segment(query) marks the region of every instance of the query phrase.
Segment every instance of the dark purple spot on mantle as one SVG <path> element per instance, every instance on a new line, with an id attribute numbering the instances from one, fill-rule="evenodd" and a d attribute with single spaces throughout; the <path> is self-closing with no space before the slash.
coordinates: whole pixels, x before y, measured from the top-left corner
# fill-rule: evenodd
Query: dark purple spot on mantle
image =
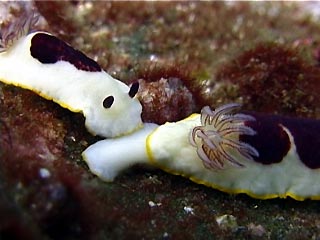
<path id="1" fill-rule="evenodd" d="M 244 124 L 248 126 L 255 130 L 256 134 L 252 136 L 246 135 L 241 135 L 239 140 L 245 142 L 256 148 L 259 153 L 259 157 L 255 157 L 254 160 L 263 164 L 269 164 L 281 162 L 283 158 L 289 150 L 290 146 L 290 141 L 288 136 L 286 132 L 282 128 L 279 124 L 280 119 L 276 116 L 272 116 L 249 113 L 251 115 L 255 117 L 257 121 L 249 121 Z"/>
<path id="2" fill-rule="evenodd" d="M 293 136 L 299 158 L 306 166 L 313 169 L 320 168 L 320 138 L 318 134 L 320 131 L 320 121 L 311 119 L 297 118 L 285 117 L 277 115 L 270 115 L 247 112 L 256 118 L 256 121 L 251 121 L 244 123 L 248 126 L 252 127 L 257 133 L 255 136 L 240 135 L 240 140 L 250 144 L 257 149 L 260 155 L 255 161 L 265 164 L 279 163 L 290 149 L 290 144 L 289 137 L 286 132 L 282 129 L 281 125 L 287 128 Z"/>
<path id="3" fill-rule="evenodd" d="M 308 167 L 313 169 L 320 168 L 320 137 L 319 132 L 320 134 L 320 120 L 306 119 L 294 119 L 285 123 L 286 126 L 290 131 L 294 138 L 294 140 L 297 150 L 297 152 L 302 162 Z"/>
<path id="4" fill-rule="evenodd" d="M 61 40 L 51 35 L 44 33 L 39 33 L 34 35 L 31 41 L 31 45 L 30 50 L 31 55 L 42 63 L 46 64 L 50 64 L 55 63 L 59 61 L 66 61 L 73 65 L 80 70 L 93 72 L 97 72 L 101 71 L 101 67 L 93 60 L 87 57 L 86 55 L 79 51 L 74 49 L 70 46 Z"/>

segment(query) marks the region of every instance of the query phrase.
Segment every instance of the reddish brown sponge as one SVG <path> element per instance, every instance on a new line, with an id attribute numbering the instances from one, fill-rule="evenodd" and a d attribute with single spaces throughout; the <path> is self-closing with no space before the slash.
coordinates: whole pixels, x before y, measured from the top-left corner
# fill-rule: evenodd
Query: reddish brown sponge
<path id="1" fill-rule="evenodd" d="M 138 96 L 143 107 L 142 118 L 144 122 L 153 122 L 158 124 L 162 124 L 166 122 L 172 122 L 180 120 L 188 116 L 192 113 L 198 110 L 195 98 L 193 92 L 189 91 L 189 87 L 193 80 L 188 71 L 173 65 L 165 66 L 156 66 L 152 65 L 142 69 L 138 70 L 134 79 L 138 80 L 140 85 Z"/>
<path id="2" fill-rule="evenodd" d="M 166 79 L 162 78 L 155 82 L 147 82 L 141 78 L 139 81 L 142 90 L 139 94 L 141 101 L 143 107 L 142 118 L 144 122 L 154 122 L 158 124 L 162 124 L 169 121 L 176 121 L 182 119 L 188 115 L 192 113 L 195 106 L 192 95 L 185 86 L 183 86 L 181 81 L 177 78 L 170 78 Z"/>
<path id="3" fill-rule="evenodd" d="M 251 50 L 245 52 L 236 58 L 230 63 L 220 69 L 217 78 L 220 81 L 227 81 L 239 86 L 239 95 L 243 98 L 244 104 L 244 108 L 261 112 L 267 112 L 274 113 L 279 112 L 286 115 L 312 117 L 319 117 L 319 107 L 320 73 L 320 69 L 305 62 L 296 50 L 276 44 L 261 44 Z"/>

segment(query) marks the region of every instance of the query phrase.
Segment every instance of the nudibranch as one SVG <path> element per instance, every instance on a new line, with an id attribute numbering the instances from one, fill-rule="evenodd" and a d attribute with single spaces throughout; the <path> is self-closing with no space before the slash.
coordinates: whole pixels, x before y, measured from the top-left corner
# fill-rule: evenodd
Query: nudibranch
<path id="1" fill-rule="evenodd" d="M 1 51 L 0 56 L 0 81 L 34 91 L 38 94 L 47 99 L 52 100 L 63 107 L 75 112 L 81 112 L 85 117 L 85 124 L 87 128 L 92 134 L 107 137 L 113 137 L 127 134 L 141 127 L 142 127 L 141 113 L 142 107 L 139 101 L 135 96 L 139 87 L 139 83 L 134 83 L 130 87 L 120 81 L 113 78 L 100 67 L 98 63 L 88 57 L 81 52 L 74 49 L 66 43 L 51 34 L 44 32 L 35 32 L 27 34 L 31 25 L 35 23 L 36 17 L 33 15 L 11 26 L 7 31 L 2 31 Z"/>
<path id="2" fill-rule="evenodd" d="M 146 163 L 160 168 L 170 173 L 184 176 L 195 182 L 229 193 L 245 193 L 255 198 L 263 199 L 292 197 L 297 200 L 312 199 L 320 199 L 320 166 L 320 138 L 314 134 L 320 132 L 320 121 L 316 120 L 269 115 L 252 112 L 237 112 L 241 105 L 233 103 L 219 107 L 213 111 L 208 107 L 204 107 L 200 114 L 194 114 L 183 120 L 158 126 L 154 124 L 145 124 L 144 128 L 130 135 L 115 139 L 108 139 L 100 141 L 92 145 L 83 152 L 83 157 L 88 164 L 91 171 L 106 181 L 111 181 L 123 170 L 136 163 Z"/>

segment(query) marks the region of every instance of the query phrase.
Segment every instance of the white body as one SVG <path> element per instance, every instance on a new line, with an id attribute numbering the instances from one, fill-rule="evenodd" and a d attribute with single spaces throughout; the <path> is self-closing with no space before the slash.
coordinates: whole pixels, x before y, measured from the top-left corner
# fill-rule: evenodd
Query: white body
<path id="1" fill-rule="evenodd" d="M 139 163 L 146 164 L 150 164 L 148 157 L 146 146 L 146 139 L 148 136 L 158 125 L 154 124 L 148 124 L 147 122 L 141 130 L 137 131 L 130 135 L 124 136 L 119 138 L 102 140 L 88 147 L 82 154 L 84 159 L 87 163 L 91 171 L 102 179 L 106 181 L 113 181 L 116 176 L 122 171 L 134 165 Z"/>
<path id="2" fill-rule="evenodd" d="M 18 40 L 8 49 L 4 52 L 0 53 L 0 81 L 31 90 L 37 93 L 47 99 L 52 100 L 64 107 L 75 112 L 82 112 L 86 118 L 86 126 L 92 134 L 107 137 L 111 137 L 129 133 L 142 126 L 142 122 L 140 116 L 142 109 L 141 105 L 137 98 L 132 98 L 128 95 L 129 87 L 125 84 L 113 78 L 103 70 L 99 72 L 91 72 L 80 70 L 68 62 L 64 61 L 59 61 L 53 64 L 44 64 L 31 56 L 30 51 L 31 39 L 37 32 L 23 37 Z M 110 109 L 105 109 L 102 104 L 103 100 L 109 96 L 114 96 L 114 103 Z"/>
<path id="3" fill-rule="evenodd" d="M 202 161 L 197 154 L 195 149 L 189 142 L 189 135 L 193 128 L 200 125 L 200 115 L 194 114 L 184 120 L 174 123 L 167 123 L 155 129 L 141 132 L 142 134 L 137 133 L 132 137 L 136 140 L 127 137 L 104 141 L 99 142 L 89 147 L 83 154 L 91 170 L 104 180 L 112 180 L 122 170 L 138 162 L 147 162 L 168 172 L 190 178 L 192 181 L 230 193 L 245 193 L 253 197 L 263 199 L 279 197 L 284 198 L 288 196 L 298 200 L 302 200 L 306 198 L 316 199 L 320 199 L 320 187 L 318 183 L 320 182 L 320 174 L 319 170 L 314 170 L 307 167 L 299 160 L 291 134 L 287 132 L 290 137 L 292 147 L 284 158 L 280 163 L 266 165 L 242 158 L 238 160 L 246 166 L 244 167 L 229 167 L 225 169 L 215 170 L 205 168 Z M 147 149 L 144 151 L 140 150 L 143 148 Z M 149 131 L 150 135 L 146 135 Z M 130 144 L 133 142 L 137 144 Z"/>

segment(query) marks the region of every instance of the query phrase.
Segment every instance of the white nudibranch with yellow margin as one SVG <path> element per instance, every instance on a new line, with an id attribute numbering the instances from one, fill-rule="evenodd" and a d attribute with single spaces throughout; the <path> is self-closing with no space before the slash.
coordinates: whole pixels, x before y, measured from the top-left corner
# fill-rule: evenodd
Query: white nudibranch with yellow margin
<path id="1" fill-rule="evenodd" d="M 31 15 L 30 17 L 23 19 L 12 26 L 2 33 L 0 60 L 0 81 L 34 91 L 38 94 L 47 99 L 52 100 L 63 107 L 75 112 L 81 112 L 85 117 L 85 124 L 87 128 L 92 134 L 107 137 L 113 137 L 127 134 L 141 127 L 142 127 L 141 113 L 142 107 L 139 101 L 135 96 L 139 87 L 138 83 L 132 84 L 130 88 L 125 84 L 113 78 L 103 70 L 96 62 L 70 46 L 61 40 L 46 32 L 34 32 L 27 35 L 30 28 L 37 20 L 37 16 Z"/>
<path id="2" fill-rule="evenodd" d="M 92 145 L 83 152 L 83 156 L 91 171 L 106 181 L 111 181 L 123 170 L 137 163 L 151 164 L 173 174 L 181 175 L 188 178 L 197 183 L 230 193 L 245 193 L 256 198 L 264 199 L 289 196 L 297 200 L 303 200 L 307 198 L 320 199 L 320 175 L 320 140 L 313 131 L 320 132 L 320 121 L 300 118 L 293 118 L 249 112 L 245 113 L 233 113 L 241 106 L 237 104 L 227 104 L 213 111 L 208 107 L 203 108 L 201 114 L 194 114 L 183 120 L 158 126 L 154 124 L 146 124 L 144 128 L 131 135 L 119 138 L 102 140 Z"/>
<path id="3" fill-rule="evenodd" d="M 253 197 L 264 199 L 289 196 L 297 200 L 312 199 L 320 199 L 320 138 L 320 120 L 284 117 L 276 115 L 269 115 L 252 112 L 234 113 L 240 106 L 239 104 L 229 104 L 219 107 L 213 111 L 208 107 L 204 107 L 200 114 L 193 114 L 184 120 L 159 126 L 151 123 L 142 124 L 141 116 L 142 106 L 135 96 L 140 85 L 136 82 L 130 87 L 110 76 L 96 62 L 57 38 L 46 32 L 36 32 L 26 35 L 31 27 L 37 20 L 37 16 L 31 15 L 1 32 L 0 53 L 0 81 L 33 91 L 45 98 L 51 100 L 72 111 L 84 113 L 86 127 L 92 134 L 107 137 L 121 137 L 99 141 L 86 149 L 82 154 L 91 171 L 104 180 L 111 181 L 123 170 L 137 163 L 146 163 L 160 168 L 170 173 L 185 176 L 195 182 L 230 193 L 245 193 Z"/>

